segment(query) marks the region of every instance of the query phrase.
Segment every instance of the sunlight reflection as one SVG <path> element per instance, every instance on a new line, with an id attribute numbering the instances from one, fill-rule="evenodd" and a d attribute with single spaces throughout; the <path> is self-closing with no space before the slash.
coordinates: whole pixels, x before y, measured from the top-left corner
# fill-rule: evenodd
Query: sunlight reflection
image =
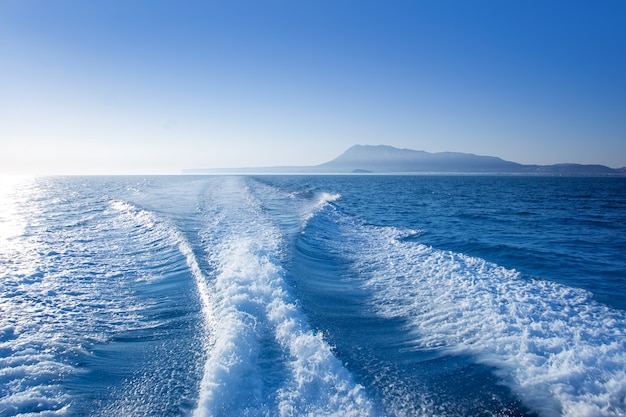
<path id="1" fill-rule="evenodd" d="M 23 234 L 26 226 L 26 218 L 23 213 L 23 206 L 28 197 L 32 192 L 32 188 L 34 181 L 34 177 L 4 177 L 0 176 L 0 249 L 8 247 L 12 239 Z"/>

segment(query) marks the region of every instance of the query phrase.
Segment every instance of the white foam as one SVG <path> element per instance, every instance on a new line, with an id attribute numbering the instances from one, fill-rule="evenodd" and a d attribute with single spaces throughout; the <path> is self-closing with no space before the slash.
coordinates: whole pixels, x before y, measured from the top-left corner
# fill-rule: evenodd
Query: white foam
<path id="1" fill-rule="evenodd" d="M 312 201 L 312 204 L 305 204 L 302 210 L 302 215 L 301 213 L 302 222 L 301 229 L 304 230 L 304 229 L 311 218 L 322 209 L 329 204 L 338 200 L 341 199 L 341 195 L 337 194 L 322 192 L 317 195 L 317 198 Z"/>
<path id="2" fill-rule="evenodd" d="M 337 201 L 342 198 L 341 194 L 337 193 L 331 193 L 323 192 L 319 194 L 318 201 L 318 205 L 322 205 L 327 203 L 329 202 L 333 202 Z"/>
<path id="3" fill-rule="evenodd" d="M 243 179 L 221 179 L 207 204 L 207 229 L 204 234 L 209 262 L 215 269 L 210 281 L 211 339 L 196 416 L 213 415 L 278 415 L 282 416 L 305 415 L 369 415 L 371 406 L 361 386 L 356 384 L 320 334 L 313 331 L 289 294 L 280 265 L 281 253 L 281 238 L 276 226 L 272 225 L 259 209 L 259 204 L 244 186 Z M 265 370 L 276 374 L 270 379 Z"/>
<path id="4" fill-rule="evenodd" d="M 523 279 L 516 271 L 507 269 L 478 258 L 436 249 L 401 239 L 403 234 L 396 229 L 362 225 L 344 220 L 339 250 L 354 260 L 356 273 L 364 279 L 363 285 L 371 292 L 372 306 L 381 316 L 401 318 L 410 321 L 417 349 L 432 349 L 453 354 L 468 354 L 474 356 L 477 362 L 494 366 L 502 382 L 510 387 L 524 403 L 544 416 L 623 416 L 626 412 L 626 314 L 593 302 L 589 293 L 547 281 Z"/>
<path id="5" fill-rule="evenodd" d="M 81 372 L 76 359 L 90 354 L 88 348 L 99 342 L 106 342 L 111 335 L 128 330 L 145 328 L 151 324 L 143 320 L 140 312 L 145 306 L 134 296 L 127 275 L 144 280 L 159 279 L 158 272 L 168 260 L 153 254 L 170 252 L 172 247 L 178 245 L 195 275 L 199 269 L 188 246 L 177 230 L 151 213 L 122 201 L 102 201 L 103 207 L 86 206 L 88 220 L 75 227 L 75 219 L 87 214 L 70 210 L 77 201 L 72 199 L 52 205 L 47 194 L 31 197 L 27 220 L 31 223 L 29 234 L 15 237 L 8 251 L 0 252 L 0 290 L 2 294 L 0 300 L 0 370 L 0 412 L 1 416 L 18 415 L 66 415 L 72 413 L 73 398 L 64 385 L 65 381 Z M 199 287 L 206 282 L 198 278 Z M 50 195 L 56 194 L 55 190 L 48 190 Z"/>
<path id="6" fill-rule="evenodd" d="M 264 208 L 268 208 L 275 211 L 273 218 L 283 222 L 289 233 L 295 230 L 299 232 L 305 228 L 308 221 L 318 212 L 331 203 L 339 200 L 342 196 L 338 193 L 316 192 L 314 188 L 308 189 L 304 191 L 290 192 L 272 186 L 260 181 L 249 180 L 249 189 L 257 199 L 262 200 Z"/>

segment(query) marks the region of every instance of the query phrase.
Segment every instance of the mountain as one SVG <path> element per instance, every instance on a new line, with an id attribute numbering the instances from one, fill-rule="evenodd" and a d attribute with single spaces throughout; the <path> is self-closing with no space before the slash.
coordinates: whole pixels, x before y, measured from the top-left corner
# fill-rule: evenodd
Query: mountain
<path id="1" fill-rule="evenodd" d="M 468 173 L 491 174 L 546 175 L 587 176 L 626 176 L 626 168 L 614 169 L 601 165 L 564 164 L 548 165 L 525 165 L 509 161 L 496 157 L 454 152 L 431 153 L 382 145 L 354 145 L 336 158 L 320 165 L 299 167 L 291 166 L 255 168 L 184 170 L 186 174 L 217 173 L 251 173 L 266 174 L 273 173 L 282 174 L 299 173 L 303 174 L 342 173 Z"/>
<path id="2" fill-rule="evenodd" d="M 377 172 L 489 172 L 493 173 L 502 172 L 513 172 L 522 169 L 522 165 L 495 157 L 452 152 L 431 153 L 406 149 L 400 149 L 385 145 L 373 146 L 354 145 L 334 160 L 317 166 L 325 171 L 342 172 L 364 171 Z"/>

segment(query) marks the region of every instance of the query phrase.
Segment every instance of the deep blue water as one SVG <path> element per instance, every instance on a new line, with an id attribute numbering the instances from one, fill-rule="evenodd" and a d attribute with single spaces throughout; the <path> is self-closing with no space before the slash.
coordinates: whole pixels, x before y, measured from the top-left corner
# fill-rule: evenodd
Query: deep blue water
<path id="1" fill-rule="evenodd" d="M 76 177 L 4 179 L 0 187 L 0 415 L 135 416 L 622 416 L 626 414 L 626 178 L 491 177 L 459 176 L 179 176 L 175 177 Z"/>

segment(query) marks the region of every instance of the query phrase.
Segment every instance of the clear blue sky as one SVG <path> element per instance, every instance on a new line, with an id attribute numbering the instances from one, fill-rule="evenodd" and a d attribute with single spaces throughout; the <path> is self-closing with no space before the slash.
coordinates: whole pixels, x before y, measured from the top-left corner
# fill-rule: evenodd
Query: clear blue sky
<path id="1" fill-rule="evenodd" d="M 614 167 L 626 166 L 626 1 L 489 1 L 485 0 L 373 1 L 312 0 L 264 1 L 0 0 L 0 172 L 29 174 L 80 173 L 177 173 L 184 168 L 290 165 L 314 165 L 330 160 L 354 144 L 383 144 L 431 152 L 456 151 L 497 156 L 516 162 L 546 164 L 564 162 L 599 163 Z"/>

